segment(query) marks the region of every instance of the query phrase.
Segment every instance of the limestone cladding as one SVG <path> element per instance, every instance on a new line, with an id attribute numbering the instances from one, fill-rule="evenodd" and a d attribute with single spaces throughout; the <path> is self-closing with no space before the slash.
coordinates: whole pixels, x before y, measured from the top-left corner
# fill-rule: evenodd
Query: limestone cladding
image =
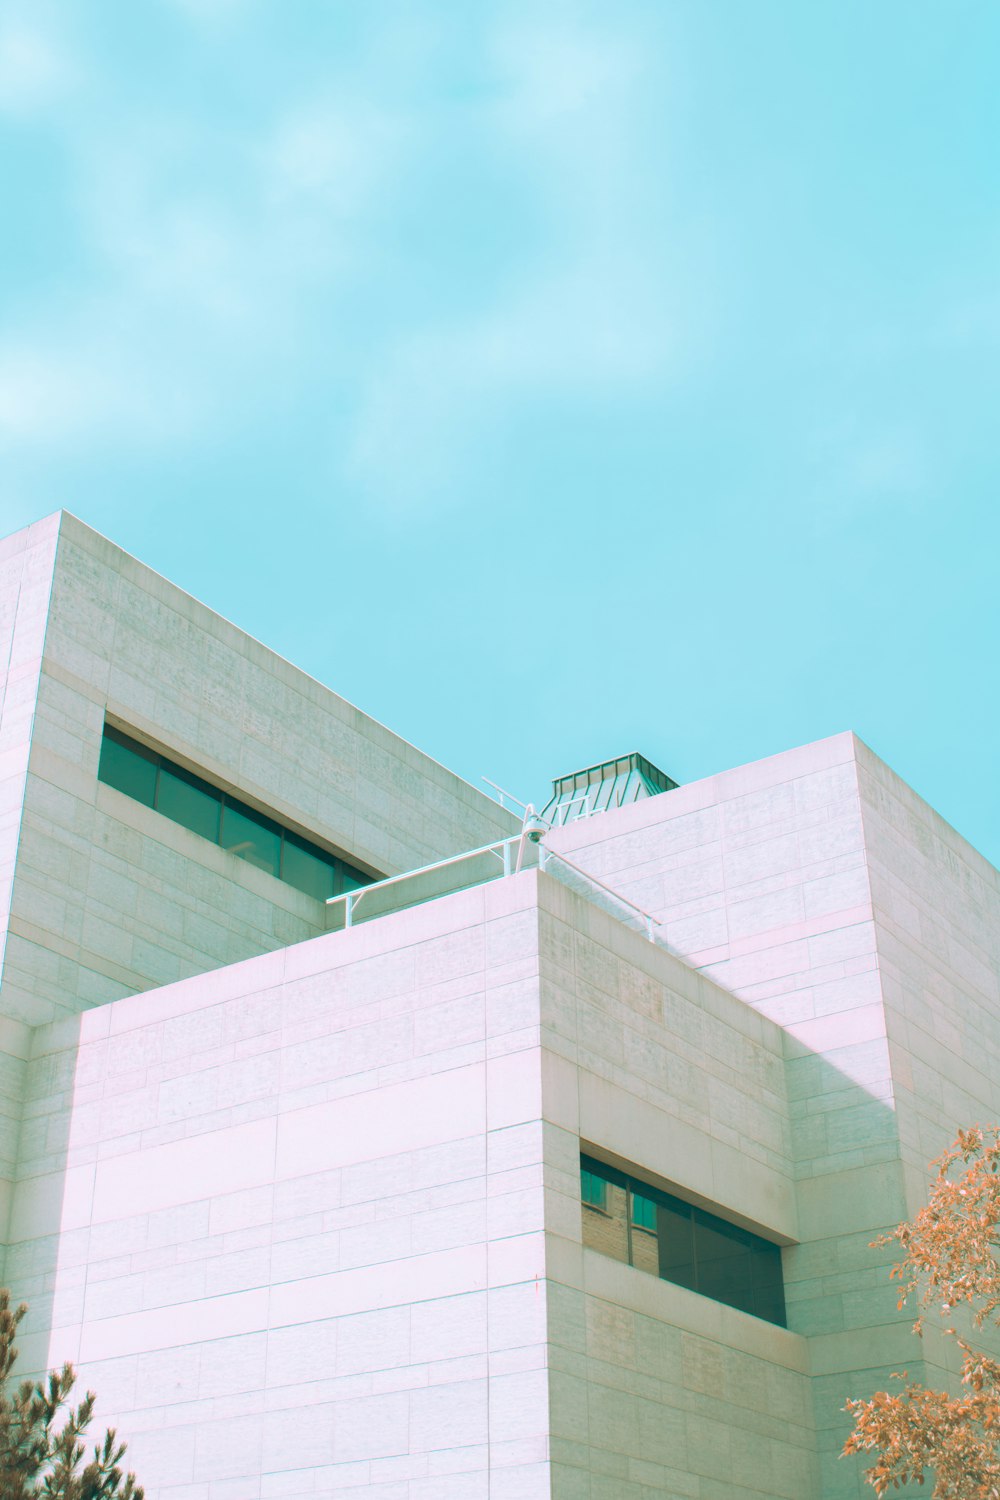
<path id="1" fill-rule="evenodd" d="M 851 734 L 837 736 L 549 833 L 545 844 L 658 916 L 663 942 L 654 945 L 615 917 L 615 904 L 558 862 L 326 934 L 322 905 L 96 779 L 105 719 L 370 871 L 398 873 L 509 834 L 513 823 L 488 799 L 64 513 L 0 543 L 0 941 L 0 1224 L 9 1226 L 5 1277 L 30 1306 L 21 1362 L 37 1369 L 72 1359 L 99 1395 L 99 1420 L 121 1428 L 151 1500 L 295 1500 L 330 1495 L 412 1500 L 862 1500 L 861 1464 L 841 1461 L 845 1397 L 879 1388 L 897 1367 L 940 1383 L 955 1376 L 940 1340 L 915 1341 L 872 1239 L 923 1200 L 928 1162 L 963 1122 L 1000 1120 L 1000 876 Z M 582 1242 L 580 1151 L 782 1244 L 788 1328 L 778 1327 L 601 1254 Z"/>
<path id="2" fill-rule="evenodd" d="M 322 904 L 97 781 L 104 718 L 110 717 L 228 789 L 374 871 L 395 873 L 510 833 L 512 821 L 488 798 L 63 511 L 0 542 L 0 1126 L 0 1242 L 4 1239 L 20 1122 L 25 1066 L 34 1026 L 118 997 L 285 946 L 325 930 Z"/>
<path id="3" fill-rule="evenodd" d="M 650 1493 L 720 1494 L 736 1446 L 741 1452 L 736 1500 L 807 1495 L 815 1466 L 806 1339 L 583 1250 L 579 1193 L 580 1138 L 706 1201 L 724 1201 L 741 1220 L 790 1241 L 798 1234 L 780 1028 L 546 876 L 532 872 L 115 1003 L 36 1030 L 7 1272 L 32 1309 L 21 1346 L 33 1367 L 72 1358 L 100 1397 L 100 1417 L 130 1434 L 133 1459 L 157 1500 L 187 1500 L 201 1484 L 235 1496 L 526 1497 L 581 1494 L 641 1500 Z"/>
<path id="4" fill-rule="evenodd" d="M 22 1178 L 15 1197 L 8 1273 L 32 1306 L 22 1350 L 28 1364 L 72 1357 L 100 1397 L 100 1416 L 129 1433 L 133 1460 L 157 1500 L 195 1495 L 435 1497 L 492 1496 L 543 1495 L 549 1480 L 543 1149 L 533 875 L 297 945 L 40 1028 L 29 1074 Z"/>
<path id="5" fill-rule="evenodd" d="M 808 1336 L 825 1500 L 858 1494 L 856 1475 L 836 1459 L 845 1433 L 843 1398 L 882 1386 L 896 1367 L 938 1382 L 949 1379 L 948 1351 L 932 1340 L 925 1351 L 910 1338 L 911 1310 L 898 1311 L 883 1265 L 891 1252 L 872 1250 L 871 1239 L 925 1201 L 928 1164 L 962 1124 L 1000 1119 L 1000 875 L 853 735 L 845 734 L 680 788 L 617 813 L 613 825 L 597 817 L 551 834 L 549 844 L 657 914 L 677 954 L 783 1027 L 800 1243 L 784 1255 L 789 1324 Z"/>

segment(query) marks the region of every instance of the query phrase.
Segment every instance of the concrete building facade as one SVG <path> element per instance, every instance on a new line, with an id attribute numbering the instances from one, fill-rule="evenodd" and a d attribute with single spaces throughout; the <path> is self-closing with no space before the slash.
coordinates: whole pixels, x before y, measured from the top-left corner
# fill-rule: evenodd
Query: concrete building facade
<path id="1" fill-rule="evenodd" d="M 71 1359 L 99 1397 L 98 1420 L 119 1427 L 150 1500 L 296 1500 L 327 1495 L 397 1500 L 840 1500 L 865 1494 L 860 1464 L 841 1460 L 845 1399 L 882 1386 L 896 1367 L 941 1384 L 954 1377 L 939 1342 L 915 1340 L 872 1239 L 924 1201 L 928 1162 L 961 1125 L 1000 1117 L 1000 876 L 850 733 L 550 829 L 537 849 L 519 838 L 520 820 L 63 512 L 0 545 L 2 969 L 0 1020 L 0 1165 L 5 1282 L 29 1304 L 20 1365 L 37 1370 Z M 314 879 L 367 894 L 327 900 Z M 487 845 L 475 858 L 403 878 Z"/>

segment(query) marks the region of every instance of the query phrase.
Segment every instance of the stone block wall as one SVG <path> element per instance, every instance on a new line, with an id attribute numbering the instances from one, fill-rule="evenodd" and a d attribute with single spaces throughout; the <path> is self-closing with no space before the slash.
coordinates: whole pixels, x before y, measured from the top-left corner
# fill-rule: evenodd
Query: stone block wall
<path id="1" fill-rule="evenodd" d="M 13 1206 L 8 1275 L 31 1309 L 21 1342 L 26 1367 L 74 1360 L 99 1397 L 98 1421 L 114 1423 L 130 1441 L 130 1458 L 154 1500 L 362 1495 L 383 1500 L 540 1500 L 549 1493 L 546 1304 L 536 937 L 532 876 L 527 875 L 107 1005 L 38 1030 L 29 1071 L 19 1179 Z"/>
<path id="2" fill-rule="evenodd" d="M 602 1255 L 582 1244 L 579 1171 L 580 1142 L 604 1159 L 787 1243 L 798 1235 L 793 1152 L 780 1027 L 548 877 L 539 875 L 543 1095 L 546 1124 L 546 1194 L 553 1495 L 560 1500 L 643 1500 L 652 1495 L 717 1500 L 799 1500 L 818 1493 L 807 1339 Z"/>
<path id="3" fill-rule="evenodd" d="M 402 1500 L 646 1500 L 652 1493 L 698 1500 L 861 1500 L 860 1464 L 840 1463 L 844 1398 L 884 1385 L 892 1368 L 944 1381 L 955 1373 L 938 1340 L 916 1345 L 872 1239 L 924 1201 L 928 1162 L 961 1124 L 1000 1119 L 1000 876 L 852 735 L 838 736 L 551 833 L 547 843 L 660 918 L 671 955 L 550 877 L 531 872 L 325 937 L 323 906 L 96 780 L 105 716 L 227 789 L 369 869 L 394 874 L 508 834 L 514 823 L 488 799 L 64 514 L 0 544 L 0 941 L 0 1224 L 11 1218 L 6 1276 L 31 1305 L 23 1355 L 38 1368 L 73 1358 L 133 1445 L 133 1459 L 156 1500 L 287 1500 L 333 1492 Z M 580 1147 L 784 1243 L 787 1331 L 712 1302 L 582 1246 Z"/>
<path id="4" fill-rule="evenodd" d="M 199 1484 L 248 1499 L 340 1492 L 399 1500 L 587 1496 L 589 1500 L 643 1500 L 651 1492 L 744 1500 L 814 1493 L 805 1339 L 582 1248 L 579 1184 L 580 1142 L 785 1241 L 798 1233 L 780 1028 L 545 875 L 529 873 L 39 1027 L 30 1066 L 7 1274 L 31 1308 L 23 1359 L 38 1367 L 72 1358 L 101 1397 L 100 1417 L 131 1437 L 133 1460 L 156 1500 L 189 1500 Z"/>
<path id="5" fill-rule="evenodd" d="M 9 917 L 14 898 L 15 867 L 21 835 L 24 799 L 58 532 L 58 517 L 51 517 L 0 542 L 0 974 L 7 955 Z M 25 1064 L 30 1048 L 31 1028 L 0 1004 L 0 1259 L 17 1156 Z"/>
<path id="6" fill-rule="evenodd" d="M 861 802 L 881 984 L 884 997 L 903 1160 L 907 1168 L 909 1213 L 924 1200 L 928 1161 L 950 1142 L 959 1126 L 1000 1122 L 1000 873 L 863 744 L 858 755 Z"/>
<path id="7" fill-rule="evenodd" d="M 783 1027 L 799 1228 L 798 1245 L 785 1253 L 789 1324 L 809 1338 L 824 1500 L 863 1495 L 858 1468 L 837 1459 L 848 1425 L 841 1410 L 845 1398 L 885 1386 L 893 1369 L 905 1367 L 915 1379 L 948 1379 L 938 1343 L 931 1358 L 910 1334 L 913 1309 L 899 1310 L 887 1270 L 892 1251 L 871 1249 L 871 1240 L 914 1210 L 926 1195 L 927 1163 L 962 1123 L 1000 1115 L 996 872 L 849 733 L 713 777 L 551 834 L 549 844 L 654 911 L 680 956 Z"/>

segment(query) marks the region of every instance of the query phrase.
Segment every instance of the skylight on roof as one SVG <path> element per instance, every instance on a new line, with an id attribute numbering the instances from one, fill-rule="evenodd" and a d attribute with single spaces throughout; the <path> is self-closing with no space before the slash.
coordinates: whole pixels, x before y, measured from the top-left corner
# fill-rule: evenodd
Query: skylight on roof
<path id="1" fill-rule="evenodd" d="M 675 788 L 678 784 L 641 755 L 633 753 L 586 768 L 554 780 L 552 796 L 540 813 L 551 826 L 560 826 L 577 818 L 611 810 Z"/>

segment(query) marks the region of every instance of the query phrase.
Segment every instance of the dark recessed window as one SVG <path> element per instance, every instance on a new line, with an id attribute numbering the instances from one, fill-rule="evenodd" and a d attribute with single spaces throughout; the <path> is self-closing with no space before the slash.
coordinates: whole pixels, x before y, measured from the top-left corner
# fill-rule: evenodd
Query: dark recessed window
<path id="1" fill-rule="evenodd" d="M 286 832 L 283 847 L 281 877 L 298 888 L 324 901 L 336 894 L 335 886 L 338 861 L 295 835 Z"/>
<path id="2" fill-rule="evenodd" d="M 231 853 L 319 900 L 372 883 L 372 877 L 219 789 L 207 781 L 106 724 L 99 766 L 99 779 Z"/>
<path id="3" fill-rule="evenodd" d="M 155 802 L 159 757 L 136 742 L 131 741 L 117 731 L 106 726 L 100 759 L 99 776 L 101 780 L 148 806 L 154 806 Z"/>
<path id="4" fill-rule="evenodd" d="M 160 763 L 155 810 L 212 842 L 218 842 L 222 802 L 222 793 L 182 768 Z"/>
<path id="5" fill-rule="evenodd" d="M 786 1326 L 780 1247 L 745 1229 L 586 1156 L 581 1156 L 581 1188 L 584 1244 L 645 1271 L 776 1324 Z"/>
<path id="6" fill-rule="evenodd" d="M 223 848 L 270 874 L 278 876 L 280 871 L 281 841 L 281 829 L 279 825 L 245 805 L 227 799 L 223 807 L 221 844 Z"/>

